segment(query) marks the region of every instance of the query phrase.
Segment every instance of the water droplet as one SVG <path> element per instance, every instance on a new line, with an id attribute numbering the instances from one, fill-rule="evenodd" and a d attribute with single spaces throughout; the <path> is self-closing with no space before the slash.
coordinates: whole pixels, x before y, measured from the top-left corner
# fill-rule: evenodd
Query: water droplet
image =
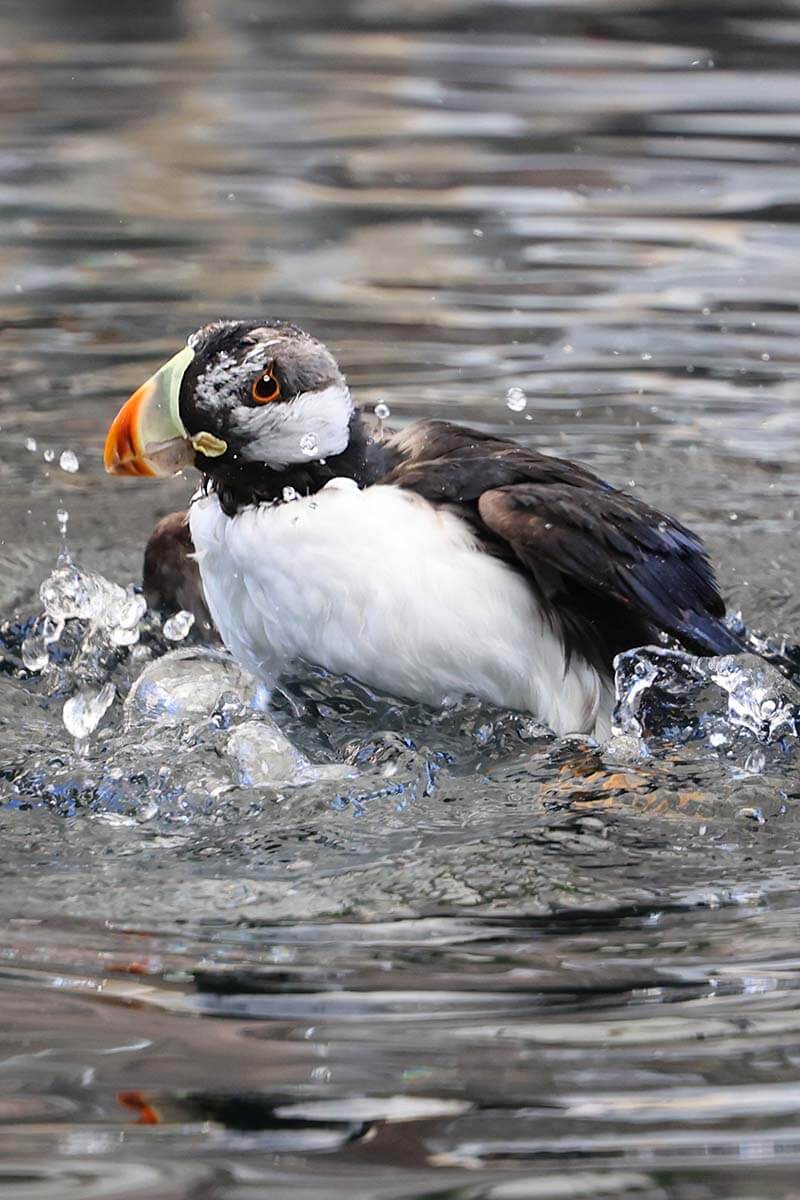
<path id="1" fill-rule="evenodd" d="M 295 501 L 299 498 L 296 490 L 292 486 L 283 487 L 282 496 L 283 502 L 287 503 Z"/>
<path id="2" fill-rule="evenodd" d="M 312 431 L 303 435 L 300 440 L 300 446 L 301 452 L 309 457 L 314 457 L 318 454 L 319 448 L 319 444 L 317 436 Z"/>
<path id="3" fill-rule="evenodd" d="M 390 417 L 391 413 L 390 407 L 383 401 L 379 401 L 375 406 L 373 410 L 376 417 L 381 421 L 387 420 Z"/>
<path id="4" fill-rule="evenodd" d="M 59 459 L 59 465 L 62 470 L 69 473 L 76 473 L 79 469 L 79 460 L 77 456 L 73 451 L 68 449 L 62 452 Z"/>
<path id="5" fill-rule="evenodd" d="M 181 610 L 164 622 L 163 629 L 163 634 L 168 640 L 175 641 L 182 641 L 187 637 L 194 623 L 195 619 L 193 614 L 185 610 Z"/>
<path id="6" fill-rule="evenodd" d="M 476 238 L 482 238 L 484 235 L 484 231 L 479 228 L 475 228 L 471 231 Z"/>
<path id="7" fill-rule="evenodd" d="M 642 361 L 651 361 L 653 357 L 651 353 L 646 352 L 641 354 Z"/>
<path id="8" fill-rule="evenodd" d="M 52 449 L 46 449 L 43 454 L 43 457 L 46 462 L 51 463 L 55 460 L 55 451 Z"/>
<path id="9" fill-rule="evenodd" d="M 129 592 L 127 597 L 115 612 L 115 624 L 111 627 L 109 635 L 112 643 L 118 646 L 134 645 L 140 638 L 139 623 L 147 611 L 147 604 L 145 598 L 141 593 Z"/>
<path id="10" fill-rule="evenodd" d="M 66 510 L 60 509 L 56 511 L 56 516 L 62 538 L 66 538 L 67 530 L 69 519 L 69 512 Z"/>
<path id="11" fill-rule="evenodd" d="M 523 412 L 527 405 L 527 396 L 523 389 L 517 386 L 512 386 L 507 390 L 506 397 L 506 407 L 513 412 Z"/>
<path id="12" fill-rule="evenodd" d="M 749 774 L 754 775 L 759 775 L 764 773 L 766 765 L 766 756 L 763 750 L 759 749 L 752 750 L 747 756 L 744 765 L 744 771 Z"/>
<path id="13" fill-rule="evenodd" d="M 116 692 L 116 685 L 109 681 L 98 691 L 79 692 L 65 702 L 62 712 L 63 723 L 70 734 L 77 739 L 85 739 L 94 731 L 113 702 Z"/>
<path id="14" fill-rule="evenodd" d="M 39 672 L 47 666 L 49 661 L 49 655 L 44 639 L 41 635 L 30 634 L 22 641 L 21 652 L 22 661 L 27 670 L 34 672 Z"/>
<path id="15" fill-rule="evenodd" d="M 42 628 L 42 636 L 44 644 L 47 645 L 58 641 L 64 628 L 65 623 L 63 619 L 55 619 L 49 616 L 45 616 Z"/>
<path id="16" fill-rule="evenodd" d="M 765 352 L 760 355 L 762 361 L 766 362 L 770 361 L 770 354 L 766 352 Z"/>
<path id="17" fill-rule="evenodd" d="M 36 439 L 32 437 L 28 437 L 25 442 L 25 448 L 30 452 L 36 452 L 38 447 Z"/>

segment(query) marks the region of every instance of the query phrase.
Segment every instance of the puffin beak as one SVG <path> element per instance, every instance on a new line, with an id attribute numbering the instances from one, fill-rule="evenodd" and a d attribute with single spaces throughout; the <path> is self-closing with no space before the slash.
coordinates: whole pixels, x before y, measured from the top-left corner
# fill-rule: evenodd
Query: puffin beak
<path id="1" fill-rule="evenodd" d="M 108 432 L 104 452 L 104 464 L 107 472 L 117 475 L 152 476 L 169 476 L 194 462 L 195 450 L 180 417 L 179 402 L 181 383 L 186 370 L 194 357 L 193 349 L 186 347 L 165 364 L 132 395 L 117 414 Z"/>

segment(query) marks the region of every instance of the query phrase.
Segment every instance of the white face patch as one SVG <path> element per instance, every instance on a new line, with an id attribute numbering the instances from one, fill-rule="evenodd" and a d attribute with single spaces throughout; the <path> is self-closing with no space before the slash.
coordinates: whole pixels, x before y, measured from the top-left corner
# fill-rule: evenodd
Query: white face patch
<path id="1" fill-rule="evenodd" d="M 230 428 L 242 445 L 241 456 L 250 461 L 260 462 L 275 468 L 281 468 L 291 463 L 307 462 L 335 456 L 345 450 L 349 441 L 349 427 L 354 407 L 347 384 L 341 380 L 319 391 L 303 393 L 291 400 L 270 403 L 254 408 L 238 406 L 230 418 Z"/>

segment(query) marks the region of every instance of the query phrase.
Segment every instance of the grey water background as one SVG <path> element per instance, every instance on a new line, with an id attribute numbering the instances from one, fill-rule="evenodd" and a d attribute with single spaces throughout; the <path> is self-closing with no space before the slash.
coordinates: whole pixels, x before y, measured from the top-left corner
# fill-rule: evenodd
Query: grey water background
<path id="1" fill-rule="evenodd" d="M 304 681 L 305 715 L 280 718 L 311 755 L 356 765 L 357 782 L 280 791 L 238 787 L 208 802 L 220 759 L 215 735 L 106 724 L 80 754 L 36 681 L 11 668 L 0 678 L 2 871 L 0 886 L 0 1185 L 4 1198 L 456 1197 L 460 1200 L 633 1196 L 646 1200 L 720 1200 L 800 1195 L 800 889 L 797 758 L 786 745 L 723 754 L 702 740 L 629 763 L 578 742 L 555 743 L 513 716 L 472 710 L 441 719 L 318 680 Z M 84 568 L 122 584 L 138 578 L 142 545 L 157 515 L 185 504 L 192 482 L 109 481 L 101 472 L 102 435 L 119 402 L 199 324 L 218 315 L 284 315 L 329 341 L 362 403 L 386 402 L 398 422 L 428 413 L 471 421 L 580 461 L 678 516 L 706 537 L 730 603 L 757 628 L 796 640 L 799 493 L 800 9 L 796 3 L 583 3 L 181 0 L 137 4 L 7 0 L 0 8 L 0 474 L 0 616 L 22 622 L 39 611 L 38 589 L 59 554 L 58 508 L 70 511 L 69 546 Z M 504 405 L 511 385 L 529 396 L 522 414 Z M 62 449 L 79 455 L 78 473 L 58 469 Z M 160 1124 L 137 1124 L 152 1106 Z"/>

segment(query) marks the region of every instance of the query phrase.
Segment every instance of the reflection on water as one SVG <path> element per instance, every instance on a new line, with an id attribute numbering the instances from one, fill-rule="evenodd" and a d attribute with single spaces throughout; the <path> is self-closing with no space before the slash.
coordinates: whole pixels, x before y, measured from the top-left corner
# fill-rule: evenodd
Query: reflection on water
<path id="1" fill-rule="evenodd" d="M 794 693 L 747 674 L 746 700 L 776 701 L 784 722 L 762 737 L 757 714 L 731 726 L 732 676 L 689 677 L 680 662 L 657 663 L 639 708 L 661 736 L 605 752 L 579 741 L 555 743 L 524 718 L 471 706 L 437 717 L 315 676 L 294 680 L 271 714 L 233 704 L 224 689 L 189 720 L 167 719 L 156 686 L 121 705 L 133 677 L 167 647 L 156 628 L 133 640 L 140 549 L 156 517 L 186 501 L 188 483 L 111 485 L 101 473 L 101 436 L 120 399 L 191 330 L 217 315 L 288 316 L 330 342 L 364 404 L 387 403 L 395 421 L 432 413 L 472 421 L 582 461 L 676 514 L 707 537 L 732 605 L 771 637 L 798 640 L 795 537 L 800 493 L 798 378 L 800 23 L 795 3 L 646 4 L 351 0 L 346 3 L 170 0 L 132 5 L 9 1 L 0 12 L 0 393 L 3 434 L 0 611 L 7 618 L 1 694 L 4 868 L 0 891 L 0 1181 L 7 1198 L 457 1196 L 461 1200 L 634 1196 L 647 1200 L 788 1197 L 798 1188 L 799 1033 Z M 117 687 L 99 729 L 77 748 L 60 719 L 80 641 L 71 623 L 46 647 L 38 590 L 62 549 L 58 510 L 67 510 L 74 559 L 116 585 L 115 650 L 94 642 L 80 662 L 85 685 Z M 25 635 L 56 666 L 21 670 Z M 525 390 L 526 407 L 506 406 L 509 387 Z"/>

